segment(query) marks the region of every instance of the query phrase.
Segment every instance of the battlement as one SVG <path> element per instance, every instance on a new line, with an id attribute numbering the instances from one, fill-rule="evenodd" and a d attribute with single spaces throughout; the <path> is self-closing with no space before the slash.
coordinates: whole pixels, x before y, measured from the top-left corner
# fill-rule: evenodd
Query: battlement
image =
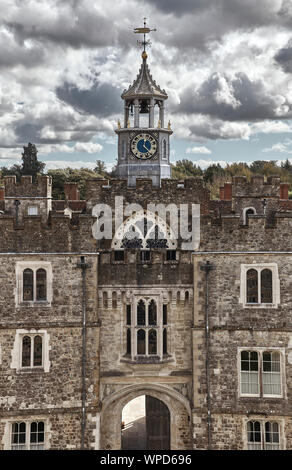
<path id="1" fill-rule="evenodd" d="M 250 181 L 244 176 L 233 177 L 232 190 L 231 188 L 233 198 L 240 197 L 264 197 L 268 198 L 270 197 L 282 199 L 288 199 L 288 195 L 289 183 L 281 182 L 280 177 L 276 176 L 268 176 L 266 180 L 264 176 L 260 175 L 252 176 Z M 230 185 L 232 184 L 228 183 Z"/>
<path id="2" fill-rule="evenodd" d="M 27 198 L 31 197 L 33 198 L 37 197 L 42 198 L 52 198 L 52 177 L 45 175 L 37 175 L 36 182 L 32 182 L 32 176 L 21 176 L 21 181 L 17 183 L 16 176 L 4 176 L 5 194 L 5 198 L 19 198 L 23 197 Z"/>
<path id="3" fill-rule="evenodd" d="M 140 178 L 136 180 L 136 186 L 129 186 L 126 179 L 100 180 L 91 180 L 87 181 L 86 190 L 86 195 L 87 207 L 90 209 L 94 204 L 101 203 L 105 203 L 113 206 L 115 197 L 117 196 L 124 197 L 127 202 L 132 203 L 137 203 L 144 207 L 150 203 L 156 204 L 161 203 L 168 204 L 173 203 L 177 205 L 187 203 L 201 204 L 203 213 L 208 212 L 208 206 L 210 199 L 210 191 L 204 187 L 204 183 L 202 178 L 191 178 L 183 180 L 169 179 L 162 179 L 160 188 L 154 185 L 151 179 Z"/>

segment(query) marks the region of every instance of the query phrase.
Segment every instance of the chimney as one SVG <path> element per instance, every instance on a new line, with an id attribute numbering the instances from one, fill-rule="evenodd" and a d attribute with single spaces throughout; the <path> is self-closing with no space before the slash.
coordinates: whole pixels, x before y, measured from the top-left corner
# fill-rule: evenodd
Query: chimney
<path id="1" fill-rule="evenodd" d="M 288 194 L 289 184 L 287 183 L 280 183 L 280 199 L 288 199 Z M 1 196 L 0 198 L 1 200 Z"/>
<path id="2" fill-rule="evenodd" d="M 220 187 L 219 192 L 219 196 L 220 200 L 223 200 L 224 198 L 224 187 Z"/>
<path id="3" fill-rule="evenodd" d="M 79 200 L 79 191 L 77 187 L 77 183 L 74 182 L 70 183 L 66 182 L 68 183 L 64 183 L 65 200 L 74 201 Z"/>
<path id="4" fill-rule="evenodd" d="M 0 201 L 5 199 L 5 189 L 4 187 L 0 187 Z"/>
<path id="5" fill-rule="evenodd" d="M 232 183 L 228 182 L 224 184 L 224 200 L 232 200 Z"/>

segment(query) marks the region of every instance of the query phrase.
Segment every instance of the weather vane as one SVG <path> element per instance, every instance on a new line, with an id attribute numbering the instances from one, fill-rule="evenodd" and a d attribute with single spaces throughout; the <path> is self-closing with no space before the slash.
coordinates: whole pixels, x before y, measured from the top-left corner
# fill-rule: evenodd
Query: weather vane
<path id="1" fill-rule="evenodd" d="M 150 40 L 146 40 L 146 34 L 150 33 L 152 31 L 156 31 L 156 29 L 150 29 L 146 24 L 146 19 L 148 18 L 144 18 L 144 27 L 139 27 L 134 29 L 134 33 L 143 34 L 144 36 L 144 37 L 143 41 L 137 41 L 137 44 L 144 47 L 144 51 L 145 53 L 146 46 L 150 46 L 151 44 Z"/>

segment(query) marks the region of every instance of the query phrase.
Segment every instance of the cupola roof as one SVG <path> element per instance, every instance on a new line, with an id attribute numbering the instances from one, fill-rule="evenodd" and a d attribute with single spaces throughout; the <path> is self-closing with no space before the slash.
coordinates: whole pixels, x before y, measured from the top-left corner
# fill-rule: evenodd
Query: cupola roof
<path id="1" fill-rule="evenodd" d="M 155 98 L 164 100 L 168 98 L 167 94 L 163 88 L 163 91 L 160 87 L 152 77 L 147 62 L 147 53 L 143 50 L 142 57 L 143 60 L 138 74 L 132 85 L 129 86 L 129 88 L 124 90 L 121 96 L 124 99 L 147 98 Z"/>

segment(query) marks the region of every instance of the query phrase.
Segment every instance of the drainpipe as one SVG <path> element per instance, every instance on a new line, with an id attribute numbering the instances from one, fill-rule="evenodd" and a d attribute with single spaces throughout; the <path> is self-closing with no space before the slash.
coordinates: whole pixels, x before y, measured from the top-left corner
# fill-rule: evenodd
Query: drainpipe
<path id="1" fill-rule="evenodd" d="M 215 267 L 211 265 L 209 261 L 206 261 L 206 264 L 201 266 L 200 269 L 206 272 L 205 281 L 205 335 L 206 357 L 206 363 L 205 361 L 206 369 L 206 390 L 207 412 L 207 419 L 208 441 L 208 450 L 212 450 L 211 439 L 211 411 L 210 388 L 210 374 L 209 351 L 210 336 L 209 329 L 209 273 Z"/>
<path id="2" fill-rule="evenodd" d="M 21 204 L 19 200 L 15 200 L 14 202 L 15 210 L 16 226 L 18 226 L 19 218 L 19 205 Z"/>
<path id="3" fill-rule="evenodd" d="M 82 408 L 81 431 L 81 450 L 84 450 L 86 421 L 86 330 L 87 326 L 86 305 L 86 269 L 92 265 L 85 262 L 85 257 L 81 256 L 78 262 L 76 267 L 82 269 L 82 383 L 81 392 Z"/>

